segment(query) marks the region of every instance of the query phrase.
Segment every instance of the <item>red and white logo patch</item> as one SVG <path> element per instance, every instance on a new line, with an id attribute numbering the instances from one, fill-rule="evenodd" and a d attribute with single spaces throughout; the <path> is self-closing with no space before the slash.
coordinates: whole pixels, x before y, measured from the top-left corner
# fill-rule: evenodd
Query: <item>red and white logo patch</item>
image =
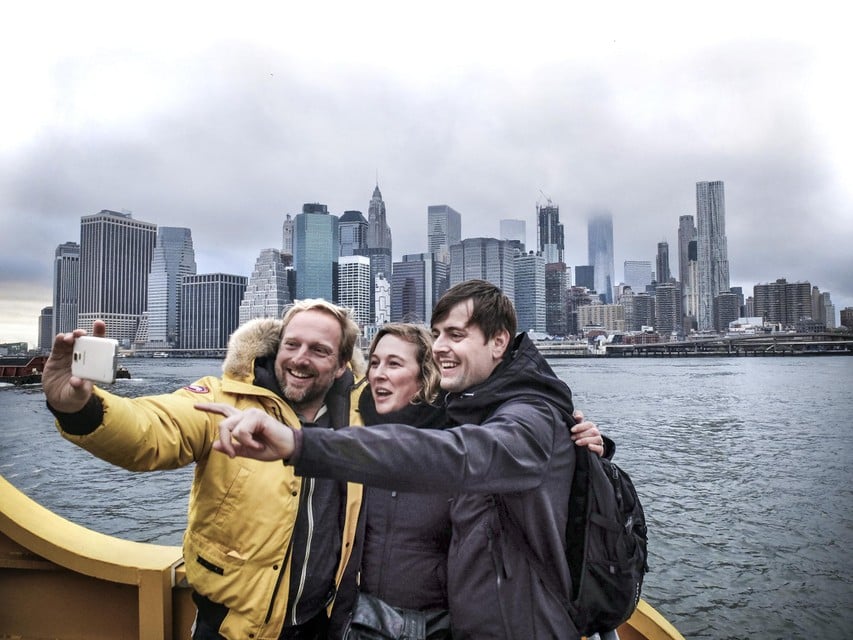
<path id="1" fill-rule="evenodd" d="M 201 394 L 205 394 L 209 392 L 209 390 L 207 387 L 199 385 L 189 385 L 183 388 L 193 393 Z"/>

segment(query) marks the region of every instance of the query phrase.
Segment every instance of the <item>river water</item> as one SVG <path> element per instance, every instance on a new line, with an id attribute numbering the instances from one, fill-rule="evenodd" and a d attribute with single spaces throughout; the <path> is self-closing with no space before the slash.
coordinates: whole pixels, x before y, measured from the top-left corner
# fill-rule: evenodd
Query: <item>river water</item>
<path id="1" fill-rule="evenodd" d="M 853 358 L 841 356 L 824 357 L 553 360 L 554 369 L 573 389 L 576 404 L 617 442 L 616 461 L 631 475 L 642 499 L 649 525 L 650 569 L 642 594 L 688 638 L 732 639 L 755 638 L 802 638 L 839 639 L 853 637 L 853 495 Z M 180 545 L 192 468 L 135 475 L 102 462 L 58 437 L 38 386 L 0 389 L 3 444 L 0 448 L 0 473 L 18 488 L 62 516 L 102 532 L 144 542 Z M 127 360 L 133 379 L 118 381 L 111 390 L 129 396 L 166 392 L 208 374 L 219 374 L 219 362 L 211 360 Z"/>

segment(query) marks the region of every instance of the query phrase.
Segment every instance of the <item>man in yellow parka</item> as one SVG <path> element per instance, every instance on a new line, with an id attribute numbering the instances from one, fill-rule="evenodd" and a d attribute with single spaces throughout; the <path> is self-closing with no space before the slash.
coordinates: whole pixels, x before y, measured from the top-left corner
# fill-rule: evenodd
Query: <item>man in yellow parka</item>
<path id="1" fill-rule="evenodd" d="M 176 468 L 196 463 L 182 551 L 197 610 L 193 640 L 238 640 L 317 639 L 334 637 L 351 604 L 334 600 L 352 552 L 361 500 L 361 486 L 332 480 L 297 477 L 287 465 L 229 457 L 212 450 L 221 417 L 193 409 L 197 403 L 224 402 L 242 410 L 255 407 L 296 428 L 335 428 L 360 423 L 354 375 L 362 372 L 363 358 L 355 345 L 360 330 L 347 310 L 320 299 L 298 301 L 281 319 L 257 319 L 244 324 L 231 336 L 221 378 L 206 377 L 170 394 L 133 398 L 118 397 L 70 374 L 73 343 L 85 330 L 57 335 L 42 377 L 45 396 L 63 437 L 109 462 L 134 471 Z M 94 336 L 105 336 L 105 323 L 95 322 Z"/>

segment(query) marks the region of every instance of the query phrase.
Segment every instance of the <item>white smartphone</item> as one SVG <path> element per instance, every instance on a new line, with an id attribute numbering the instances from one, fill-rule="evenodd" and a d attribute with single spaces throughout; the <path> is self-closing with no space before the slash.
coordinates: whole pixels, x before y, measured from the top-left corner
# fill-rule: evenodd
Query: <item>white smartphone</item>
<path id="1" fill-rule="evenodd" d="M 76 339 L 73 346 L 72 363 L 72 375 L 97 382 L 108 383 L 114 383 L 117 365 L 118 340 L 98 337 L 83 336 Z"/>

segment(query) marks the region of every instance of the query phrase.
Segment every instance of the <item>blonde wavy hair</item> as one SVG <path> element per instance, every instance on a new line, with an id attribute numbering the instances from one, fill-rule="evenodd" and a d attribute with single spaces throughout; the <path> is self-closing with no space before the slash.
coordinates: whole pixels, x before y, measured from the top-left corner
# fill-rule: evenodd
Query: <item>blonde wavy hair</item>
<path id="1" fill-rule="evenodd" d="M 389 335 L 395 336 L 416 346 L 416 354 L 420 367 L 420 390 L 413 399 L 413 403 L 421 402 L 427 404 L 433 403 L 438 395 L 441 376 L 439 369 L 432 356 L 433 339 L 431 333 L 425 326 L 406 323 L 389 323 L 381 326 L 373 339 L 369 350 L 368 359 L 371 357 L 379 342 L 384 336 Z"/>

